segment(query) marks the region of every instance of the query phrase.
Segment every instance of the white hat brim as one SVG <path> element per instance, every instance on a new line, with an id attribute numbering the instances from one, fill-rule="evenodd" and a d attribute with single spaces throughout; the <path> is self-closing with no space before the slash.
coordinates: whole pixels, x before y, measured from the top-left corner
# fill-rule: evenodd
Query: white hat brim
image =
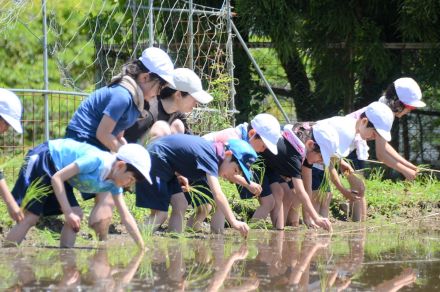
<path id="1" fill-rule="evenodd" d="M 199 92 L 190 93 L 194 98 L 198 102 L 204 104 L 206 104 L 212 101 L 213 99 L 213 98 L 210 94 L 205 91 L 197 91 Z"/>
<path id="2" fill-rule="evenodd" d="M 269 151 L 275 155 L 279 154 L 278 153 L 278 151 L 277 144 L 272 142 L 266 138 L 260 135 L 260 137 L 264 143 L 265 145 L 269 150 Z"/>
<path id="3" fill-rule="evenodd" d="M 24 131 L 22 129 L 21 122 L 20 121 L 6 114 L 1 114 L 1 116 L 16 132 L 20 134 Z"/>
<path id="4" fill-rule="evenodd" d="M 380 129 L 376 129 L 376 130 L 380 136 L 382 136 L 387 142 L 391 141 L 391 133 L 388 131 L 387 131 Z"/>
<path id="5" fill-rule="evenodd" d="M 414 101 L 410 103 L 407 104 L 407 105 L 419 108 L 424 107 L 426 106 L 426 102 L 425 104 L 424 102 L 420 100 L 415 100 L 417 101 Z"/>
<path id="6" fill-rule="evenodd" d="M 172 87 L 174 90 L 175 86 L 173 76 L 168 74 L 162 74 L 164 73 L 160 74 L 155 72 L 152 72 L 158 75 L 168 83 L 170 87 Z"/>

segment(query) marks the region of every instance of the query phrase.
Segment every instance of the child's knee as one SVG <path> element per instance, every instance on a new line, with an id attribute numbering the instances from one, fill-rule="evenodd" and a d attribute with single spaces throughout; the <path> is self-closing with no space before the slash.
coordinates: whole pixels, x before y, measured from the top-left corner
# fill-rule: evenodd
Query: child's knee
<path id="1" fill-rule="evenodd" d="M 268 196 L 261 198 L 261 206 L 270 211 L 275 207 L 275 200 L 273 196 L 271 195 L 269 196 Z"/>
<path id="2" fill-rule="evenodd" d="M 209 204 L 204 204 L 197 207 L 197 213 L 198 215 L 202 215 L 206 216 L 211 212 L 212 208 L 213 207 Z"/>
<path id="3" fill-rule="evenodd" d="M 36 225 L 40 217 L 40 216 L 34 214 L 30 212 L 26 212 L 23 221 L 22 219 L 22 223 L 28 226 L 28 227 L 32 227 Z"/>
<path id="4" fill-rule="evenodd" d="M 185 127 L 183 122 L 179 119 L 173 121 L 170 127 L 171 132 L 172 134 L 183 133 L 185 132 Z"/>
<path id="5" fill-rule="evenodd" d="M 164 136 L 171 135 L 172 133 L 170 126 L 166 121 L 158 121 L 154 123 L 150 130 L 149 135 L 151 138 L 152 139 L 153 139 Z"/>

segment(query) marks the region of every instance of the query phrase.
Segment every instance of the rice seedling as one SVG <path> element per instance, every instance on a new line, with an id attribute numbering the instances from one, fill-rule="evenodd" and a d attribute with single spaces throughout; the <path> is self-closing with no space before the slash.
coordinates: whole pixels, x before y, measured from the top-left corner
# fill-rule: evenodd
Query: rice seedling
<path id="1" fill-rule="evenodd" d="M 25 208 L 29 208 L 33 203 L 38 202 L 42 202 L 42 201 L 45 197 L 53 194 L 53 191 L 52 186 L 46 185 L 43 182 L 44 176 L 35 180 L 31 183 L 27 189 L 25 196 L 22 201 L 21 204 L 21 209 L 24 210 Z"/>

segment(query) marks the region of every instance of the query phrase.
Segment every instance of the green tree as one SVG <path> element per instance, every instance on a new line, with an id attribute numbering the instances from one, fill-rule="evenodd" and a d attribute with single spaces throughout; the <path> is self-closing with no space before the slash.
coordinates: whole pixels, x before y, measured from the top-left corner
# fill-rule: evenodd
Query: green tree
<path id="1" fill-rule="evenodd" d="M 240 22 L 247 26 L 253 34 L 270 38 L 284 68 L 291 86 L 298 117 L 303 120 L 317 119 L 334 114 L 341 110 L 349 112 L 378 98 L 388 83 L 401 76 L 411 76 L 421 83 L 422 89 L 427 88 L 427 84 L 438 87 L 439 83 L 435 68 L 440 65 L 437 47 L 424 50 L 391 50 L 384 47 L 384 43 L 407 42 L 438 43 L 440 28 L 440 2 L 432 0 L 362 1 L 312 0 L 308 1 L 266 0 L 257 1 L 245 0 L 237 0 L 236 4 Z M 430 103 L 431 97 L 425 94 L 424 98 Z"/>

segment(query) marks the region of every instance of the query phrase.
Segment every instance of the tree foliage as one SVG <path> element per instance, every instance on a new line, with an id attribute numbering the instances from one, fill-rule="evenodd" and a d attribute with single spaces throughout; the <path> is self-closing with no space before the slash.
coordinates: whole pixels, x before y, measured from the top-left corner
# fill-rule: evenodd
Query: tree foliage
<path id="1" fill-rule="evenodd" d="M 440 84 L 436 69 L 440 64 L 437 44 L 440 36 L 440 3 L 434 0 L 366 1 L 353 0 L 349 1 L 325 0 L 263 0 L 259 1 L 245 0 L 236 0 L 236 7 L 240 22 L 253 34 L 270 38 L 290 82 L 298 117 L 303 120 L 317 119 L 337 113 L 341 109 L 347 112 L 376 100 L 389 83 L 400 76 L 410 76 L 417 80 L 425 93 L 424 98 L 433 106 L 435 98 L 428 95 L 430 91 L 425 90 L 432 86 L 436 87 Z M 433 48 L 420 50 L 394 50 L 385 48 L 384 43 L 404 43 L 407 42 L 435 44 Z"/>

